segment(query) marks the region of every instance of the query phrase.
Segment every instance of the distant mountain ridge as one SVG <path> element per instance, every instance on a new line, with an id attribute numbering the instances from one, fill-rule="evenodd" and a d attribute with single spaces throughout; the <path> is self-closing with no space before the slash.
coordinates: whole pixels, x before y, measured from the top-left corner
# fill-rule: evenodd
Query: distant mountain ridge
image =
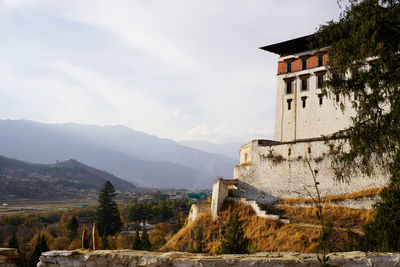
<path id="1" fill-rule="evenodd" d="M 231 178 L 233 173 L 234 160 L 220 155 L 208 153 L 181 145 L 171 140 L 160 138 L 136 131 L 124 126 L 107 126 L 85 125 L 72 123 L 60 124 L 47 124 L 24 120 L 0 120 L 0 154 L 19 159 L 39 163 L 53 163 L 57 160 L 62 160 L 74 158 L 89 165 L 112 173 L 122 178 L 133 182 L 138 185 L 151 186 L 185 187 L 202 186 L 210 186 L 217 176 Z"/>
<path id="2" fill-rule="evenodd" d="M 218 144 L 203 140 L 200 140 L 196 141 L 182 141 L 179 143 L 185 146 L 215 154 L 219 154 L 232 159 L 236 159 L 238 157 L 239 151 L 240 148 L 243 144 L 235 142 L 220 144 Z"/>
<path id="3" fill-rule="evenodd" d="M 126 181 L 106 172 L 88 166 L 73 159 L 53 164 L 35 164 L 0 156 L 0 198 L 6 198 L 11 196 L 14 198 L 38 198 L 47 199 L 65 197 L 86 197 L 89 192 L 94 193 L 102 187 L 106 181 L 110 181 L 118 190 L 125 192 L 134 190 L 136 186 L 130 182 Z"/>

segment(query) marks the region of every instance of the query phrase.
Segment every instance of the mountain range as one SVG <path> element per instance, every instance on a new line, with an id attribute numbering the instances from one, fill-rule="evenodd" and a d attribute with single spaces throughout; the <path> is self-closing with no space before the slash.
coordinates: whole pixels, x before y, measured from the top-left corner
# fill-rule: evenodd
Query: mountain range
<path id="1" fill-rule="evenodd" d="M 110 181 L 114 185 L 116 189 L 123 192 L 132 191 L 136 188 L 132 183 L 116 177 L 104 171 L 101 171 L 83 164 L 73 159 L 52 164 L 37 164 L 25 162 L 0 156 L 0 199 L 15 198 L 27 198 L 32 199 L 39 198 L 43 199 L 62 198 L 78 198 L 87 197 L 91 194 L 97 196 L 97 191 L 103 186 L 106 181 Z"/>
<path id="2" fill-rule="evenodd" d="M 141 186 L 157 186 L 182 188 L 210 186 L 217 176 L 228 178 L 232 177 L 235 160 L 219 154 L 209 153 L 180 144 L 172 140 L 160 138 L 122 126 L 107 126 L 85 125 L 72 123 L 58 124 L 48 124 L 25 120 L 0 120 L 0 155 L 31 162 L 48 164 L 73 158 L 83 163 L 108 172 Z"/>

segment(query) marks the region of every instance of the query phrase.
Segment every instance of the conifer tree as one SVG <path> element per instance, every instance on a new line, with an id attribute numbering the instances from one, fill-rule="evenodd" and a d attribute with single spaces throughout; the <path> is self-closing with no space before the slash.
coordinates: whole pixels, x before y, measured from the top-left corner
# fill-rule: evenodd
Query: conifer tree
<path id="1" fill-rule="evenodd" d="M 49 247 L 48 247 L 45 235 L 39 234 L 37 241 L 32 254 L 30 264 L 32 266 L 36 266 L 39 261 L 39 258 L 42 253 L 48 251 L 49 249 Z"/>
<path id="2" fill-rule="evenodd" d="M 105 232 L 104 230 L 100 240 L 100 249 L 102 250 L 106 250 L 110 249 L 110 248 L 107 236 Z"/>
<path id="3" fill-rule="evenodd" d="M 239 219 L 238 213 L 236 208 L 231 212 L 227 226 L 227 229 L 224 234 L 220 245 L 218 251 L 219 254 L 238 254 L 247 253 L 248 251 L 249 240 L 244 236 L 244 232 L 241 221 Z"/>
<path id="4" fill-rule="evenodd" d="M 194 243 L 193 248 L 193 252 L 196 253 L 203 253 L 205 248 L 204 232 L 204 228 L 202 224 L 198 224 L 192 233 Z"/>
<path id="5" fill-rule="evenodd" d="M 7 247 L 10 248 L 14 248 L 18 249 L 19 248 L 18 245 L 18 241 L 16 235 L 16 231 L 14 231 L 13 230 L 12 235 L 9 241 L 8 240 L 8 244 Z"/>
<path id="6" fill-rule="evenodd" d="M 380 193 L 381 199 L 376 205 L 377 214 L 375 219 L 365 227 L 365 237 L 361 243 L 365 250 L 390 251 L 400 251 L 400 245 L 400 199 L 400 59 L 399 55 L 400 47 L 400 0 L 338 0 L 344 7 L 338 22 L 332 21 L 320 27 L 315 36 L 314 41 L 315 48 L 328 47 L 329 62 L 328 69 L 333 75 L 324 83 L 324 94 L 340 94 L 351 101 L 355 114 L 349 127 L 333 135 L 337 139 L 337 152 L 333 164 L 336 175 L 339 180 L 347 180 L 355 172 L 361 172 L 373 177 L 378 166 L 385 173 L 389 174 L 390 182 L 387 188 Z M 346 107 L 341 103 L 342 110 Z"/>
<path id="7" fill-rule="evenodd" d="M 138 228 L 136 228 L 135 234 L 134 236 L 132 245 L 132 249 L 136 250 L 140 250 L 141 248 L 141 241 Z"/>
<path id="8" fill-rule="evenodd" d="M 176 233 L 184 226 L 186 217 L 184 213 L 179 213 L 178 217 L 174 226 L 173 234 L 174 233 Z"/>
<path id="9" fill-rule="evenodd" d="M 145 225 L 144 223 L 143 227 L 141 239 L 141 250 L 145 250 L 150 251 L 151 249 L 151 245 L 147 231 L 146 223 Z"/>
<path id="10" fill-rule="evenodd" d="M 390 251 L 395 252 L 400 251 L 400 231 L 399 227 L 400 223 L 400 190 L 397 185 L 393 185 L 382 190 L 380 194 L 381 199 L 374 206 L 377 213 L 373 221 L 364 226 L 364 231 L 365 235 L 361 238 L 361 245 L 362 250 L 367 251 L 387 252 Z"/>
<path id="11" fill-rule="evenodd" d="M 114 235 L 121 230 L 123 224 L 121 220 L 119 211 L 116 203 L 112 198 L 116 195 L 114 186 L 108 181 L 104 185 L 104 187 L 100 190 L 98 199 L 99 205 L 97 209 L 96 220 L 96 224 L 99 230 L 100 235 L 103 235 L 104 230 L 106 235 Z"/>
<path id="12" fill-rule="evenodd" d="M 73 234 L 77 234 L 78 229 L 79 225 L 78 221 L 75 215 L 72 216 L 74 217 L 71 217 L 68 221 L 67 225 L 67 229 L 71 231 Z"/>

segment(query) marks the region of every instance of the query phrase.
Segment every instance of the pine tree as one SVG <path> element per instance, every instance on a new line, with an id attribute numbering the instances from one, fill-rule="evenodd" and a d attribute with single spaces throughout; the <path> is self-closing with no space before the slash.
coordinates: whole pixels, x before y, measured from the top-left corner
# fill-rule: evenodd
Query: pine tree
<path id="1" fill-rule="evenodd" d="M 133 240 L 132 249 L 136 250 L 140 250 L 141 248 L 141 241 L 138 228 L 136 228 L 136 230 Z"/>
<path id="2" fill-rule="evenodd" d="M 106 250 L 110 249 L 109 242 L 108 244 L 108 239 L 106 234 L 104 230 L 100 240 L 100 249 L 102 250 Z"/>
<path id="3" fill-rule="evenodd" d="M 10 248 L 14 248 L 18 249 L 19 248 L 18 245 L 18 241 L 16 236 L 16 232 L 14 231 L 13 230 L 12 235 L 8 243 L 7 247 Z"/>
<path id="4" fill-rule="evenodd" d="M 96 219 L 96 223 L 99 230 L 100 235 L 103 235 L 104 230 L 106 235 L 114 235 L 121 230 L 123 224 L 121 220 L 119 211 L 116 203 L 112 198 L 116 195 L 114 186 L 108 181 L 104 185 L 104 187 L 100 190 L 98 199 L 99 205 L 97 209 Z"/>
<path id="5" fill-rule="evenodd" d="M 49 249 L 47 243 L 46 238 L 44 234 L 43 235 L 39 234 L 36 244 L 31 257 L 30 265 L 32 266 L 36 266 L 39 261 L 39 258 L 42 253 L 48 251 Z"/>
<path id="6" fill-rule="evenodd" d="M 240 254 L 248 252 L 248 248 L 249 240 L 244 235 L 244 231 L 242 227 L 242 224 L 239 218 L 236 208 L 235 208 L 230 215 L 229 220 L 227 225 L 227 229 L 220 244 L 218 251 L 219 254 Z"/>
<path id="7" fill-rule="evenodd" d="M 365 238 L 361 238 L 361 245 L 365 250 L 382 251 L 400 251 L 400 245 L 400 175 L 400 65 L 400 0 L 338 0 L 345 5 L 338 22 L 331 21 L 320 27 L 315 36 L 315 48 L 328 47 L 329 63 L 328 70 L 332 73 L 331 78 L 324 82 L 324 94 L 341 94 L 352 102 L 355 113 L 348 128 L 333 135 L 337 140 L 336 155 L 333 162 L 334 170 L 338 179 L 343 180 L 349 179 L 356 170 L 373 177 L 375 171 L 380 169 L 390 177 L 390 183 L 381 193 L 381 200 L 375 206 L 377 213 L 374 221 L 365 226 Z"/>
<path id="8" fill-rule="evenodd" d="M 145 250 L 150 251 L 151 249 L 151 245 L 147 231 L 146 223 L 145 225 L 144 223 L 143 227 L 141 239 L 141 250 Z"/>
<path id="9" fill-rule="evenodd" d="M 193 252 L 196 253 L 203 253 L 205 248 L 204 233 L 204 228 L 202 224 L 198 224 L 192 233 L 194 243 L 193 246 Z"/>
<path id="10" fill-rule="evenodd" d="M 338 0 L 343 3 L 343 9 L 338 22 L 331 21 L 321 26 L 315 35 L 314 46 L 319 48 L 328 47 L 329 62 L 327 68 L 331 74 L 329 78 L 324 83 L 323 93 L 332 95 L 340 94 L 351 103 L 354 111 L 349 127 L 333 135 L 333 137 L 337 137 L 335 171 L 338 178 L 344 180 L 348 179 L 355 170 L 373 177 L 377 166 L 391 175 L 390 180 L 394 181 L 400 177 L 400 99 L 399 95 L 400 81 L 400 59 L 399 55 L 400 47 L 400 0 Z M 341 109 L 347 108 L 341 102 Z"/>
<path id="11" fill-rule="evenodd" d="M 78 221 L 75 215 L 72 216 L 74 217 L 71 217 L 68 221 L 67 225 L 67 229 L 71 231 L 73 234 L 77 234 L 77 232 L 79 225 Z"/>
<path id="12" fill-rule="evenodd" d="M 174 226 L 173 234 L 174 233 L 176 233 L 184 226 L 186 217 L 184 213 L 179 213 L 178 217 Z"/>
<path id="13" fill-rule="evenodd" d="M 400 222 L 400 190 L 397 185 L 393 185 L 382 190 L 380 194 L 381 200 L 376 203 L 374 207 L 377 213 L 373 221 L 364 226 L 364 232 L 365 234 L 361 242 L 362 250 L 367 251 L 387 252 L 390 251 L 394 252 L 396 251 L 400 251 L 400 232 L 399 228 Z"/>

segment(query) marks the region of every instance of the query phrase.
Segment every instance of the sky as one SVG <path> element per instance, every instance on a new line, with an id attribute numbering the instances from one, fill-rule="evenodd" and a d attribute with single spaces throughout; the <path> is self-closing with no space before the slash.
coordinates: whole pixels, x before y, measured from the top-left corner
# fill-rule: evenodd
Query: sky
<path id="1" fill-rule="evenodd" d="M 244 143 L 256 139 L 272 139 L 273 135 L 276 85 L 277 55 L 263 51 L 259 47 L 283 41 L 313 33 L 318 26 L 338 17 L 340 11 L 335 0 L 107 0 L 0 0 L 0 119 L 24 119 L 50 123 L 61 123 L 70 122 L 101 125 L 124 125 L 136 130 L 177 141 L 190 140 L 205 140 L 217 143 L 239 142 Z"/>

